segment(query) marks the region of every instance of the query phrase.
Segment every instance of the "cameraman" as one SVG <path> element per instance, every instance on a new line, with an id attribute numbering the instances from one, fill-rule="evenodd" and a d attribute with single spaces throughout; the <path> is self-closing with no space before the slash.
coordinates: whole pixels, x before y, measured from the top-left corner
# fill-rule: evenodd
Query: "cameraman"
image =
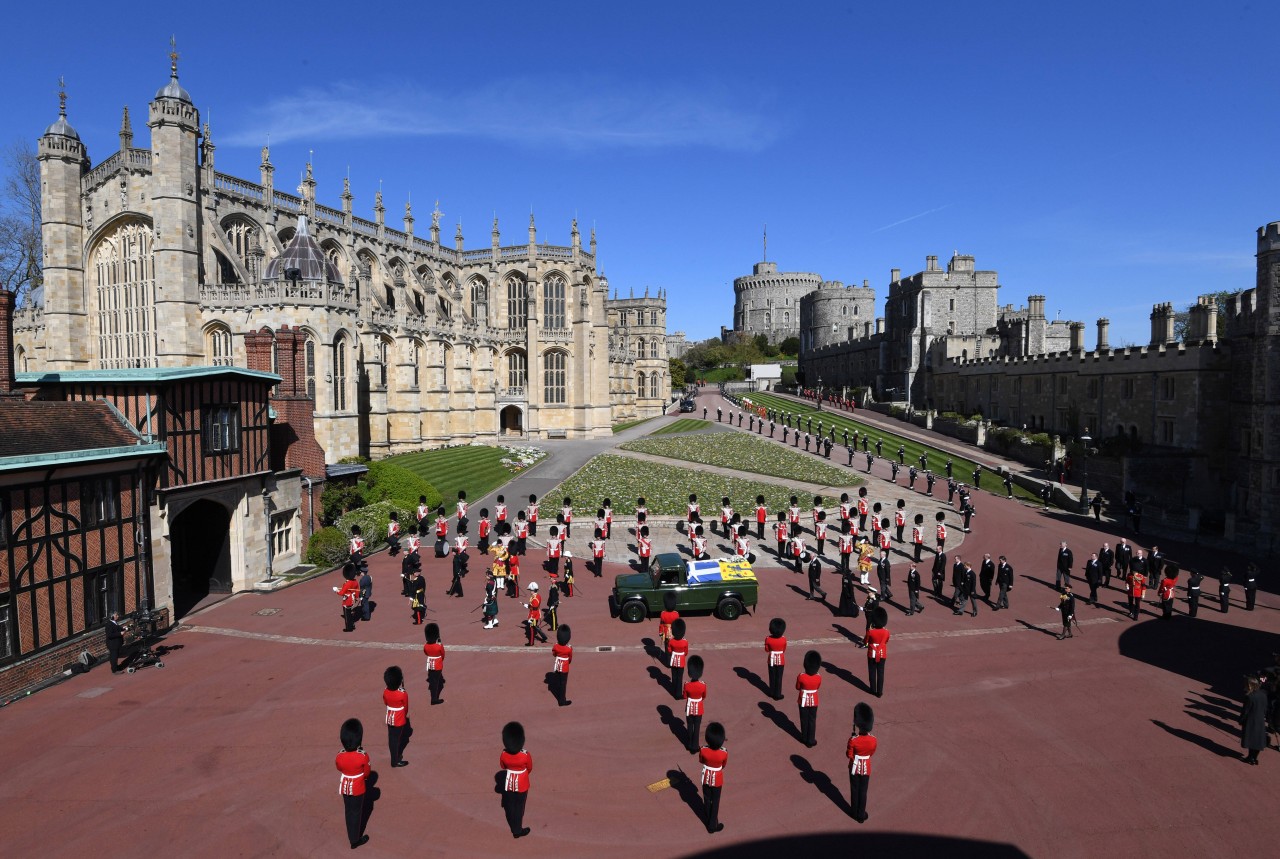
<path id="1" fill-rule="evenodd" d="M 118 611 L 113 611 L 105 627 L 105 638 L 112 674 L 120 673 L 123 669 L 119 667 L 118 662 L 124 641 L 125 623 L 120 620 L 120 615 Z"/>

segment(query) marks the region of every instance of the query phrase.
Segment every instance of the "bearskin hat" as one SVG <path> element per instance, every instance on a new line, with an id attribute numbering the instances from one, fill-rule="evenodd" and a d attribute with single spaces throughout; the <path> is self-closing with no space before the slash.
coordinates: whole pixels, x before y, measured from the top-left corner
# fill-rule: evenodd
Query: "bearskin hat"
<path id="1" fill-rule="evenodd" d="M 722 724 L 718 722 L 713 722 L 706 726 L 704 733 L 704 739 L 707 746 L 714 750 L 718 750 L 723 747 L 725 740 L 725 730 Z"/>
<path id="2" fill-rule="evenodd" d="M 785 634 L 786 626 L 785 620 L 781 618 L 773 618 L 769 624 L 769 632 L 771 637 L 780 637 Z"/>
<path id="3" fill-rule="evenodd" d="M 343 722 L 340 731 L 340 740 L 344 750 L 350 752 L 355 751 L 360 748 L 363 738 L 363 726 L 359 719 L 354 718 L 350 718 Z"/>
<path id="4" fill-rule="evenodd" d="M 401 668 L 397 666 L 390 666 L 384 672 L 384 682 L 387 689 L 392 691 L 400 689 L 403 685 L 403 673 Z"/>
<path id="5" fill-rule="evenodd" d="M 571 637 L 571 630 L 568 624 L 561 624 L 556 631 L 557 643 L 563 646 L 569 644 Z"/>
<path id="6" fill-rule="evenodd" d="M 703 658 L 697 655 L 689 656 L 687 664 L 688 675 L 691 680 L 699 680 L 702 675 L 704 667 L 704 663 Z"/>
<path id="7" fill-rule="evenodd" d="M 871 706 L 865 703 L 860 703 L 855 706 L 853 713 L 853 724 L 861 734 L 867 734 L 871 732 L 874 724 L 874 714 Z"/>
<path id="8" fill-rule="evenodd" d="M 502 740 L 505 751 L 510 754 L 516 754 L 524 749 L 525 741 L 525 732 L 523 726 L 518 722 L 513 721 L 505 724 L 502 730 Z"/>
<path id="9" fill-rule="evenodd" d="M 819 652 L 815 650 L 809 650 L 805 655 L 803 661 L 803 666 L 807 674 L 816 674 L 820 668 L 821 664 L 821 656 Z"/>
<path id="10" fill-rule="evenodd" d="M 440 630 L 437 623 L 432 622 L 427 624 L 424 629 L 425 643 L 432 644 L 438 643 L 440 639 Z"/>

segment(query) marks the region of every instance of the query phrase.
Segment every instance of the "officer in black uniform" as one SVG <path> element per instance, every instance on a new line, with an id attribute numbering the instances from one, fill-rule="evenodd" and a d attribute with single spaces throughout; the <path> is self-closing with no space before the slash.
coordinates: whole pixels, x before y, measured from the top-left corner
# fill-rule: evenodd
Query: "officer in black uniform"
<path id="1" fill-rule="evenodd" d="M 927 494 L 931 496 L 933 488 L 937 478 L 931 471 L 927 470 L 925 471 L 926 487 Z"/>
<path id="2" fill-rule="evenodd" d="M 1188 616 L 1194 618 L 1197 616 L 1202 587 L 1203 575 L 1197 571 L 1193 571 L 1190 575 L 1186 588 L 1188 608 Z"/>
<path id="3" fill-rule="evenodd" d="M 1258 566 L 1251 561 L 1247 566 L 1245 577 L 1245 588 L 1246 610 L 1250 611 L 1254 611 L 1256 602 Z"/>
<path id="4" fill-rule="evenodd" d="M 1220 574 L 1219 592 L 1220 606 L 1222 613 L 1228 613 L 1230 606 L 1230 586 L 1233 577 L 1229 569 L 1224 567 Z"/>

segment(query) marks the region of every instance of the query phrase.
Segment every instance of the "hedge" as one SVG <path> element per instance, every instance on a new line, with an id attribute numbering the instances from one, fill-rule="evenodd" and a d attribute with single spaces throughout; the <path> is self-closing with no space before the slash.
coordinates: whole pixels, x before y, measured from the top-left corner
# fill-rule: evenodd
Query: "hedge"
<path id="1" fill-rule="evenodd" d="M 331 567 L 346 561 L 349 556 L 347 535 L 336 527 L 329 526 L 320 528 L 312 534 L 306 552 L 306 563 L 325 568 Z"/>
<path id="2" fill-rule="evenodd" d="M 426 496 L 428 506 L 434 509 L 443 503 L 442 497 L 432 484 L 417 474 L 404 467 L 385 461 L 378 461 L 369 463 L 369 470 L 365 480 L 365 500 L 370 503 L 389 502 L 401 510 L 416 511 L 420 496 Z"/>

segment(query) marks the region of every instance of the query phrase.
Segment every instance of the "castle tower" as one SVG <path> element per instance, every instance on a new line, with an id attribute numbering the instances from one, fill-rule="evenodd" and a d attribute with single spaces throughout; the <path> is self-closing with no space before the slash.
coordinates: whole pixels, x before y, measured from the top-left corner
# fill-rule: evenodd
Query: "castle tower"
<path id="1" fill-rule="evenodd" d="M 84 300 L 84 232 L 81 204 L 81 180 L 89 165 L 86 148 L 66 118 L 66 93 L 61 91 L 58 118 L 39 139 L 37 155 L 40 169 L 42 218 L 41 233 L 44 255 L 45 366 L 54 370 L 85 369 L 90 364 L 87 310 Z"/>
<path id="2" fill-rule="evenodd" d="M 178 81 L 176 50 L 171 50 L 171 80 L 158 91 L 149 106 L 149 124 L 152 134 L 152 164 L 151 203 L 154 233 L 153 246 L 156 363 L 161 366 L 177 366 L 197 364 L 203 361 L 199 299 L 199 256 L 198 245 L 200 230 L 198 198 L 199 186 L 199 115 L 188 94 Z"/>

